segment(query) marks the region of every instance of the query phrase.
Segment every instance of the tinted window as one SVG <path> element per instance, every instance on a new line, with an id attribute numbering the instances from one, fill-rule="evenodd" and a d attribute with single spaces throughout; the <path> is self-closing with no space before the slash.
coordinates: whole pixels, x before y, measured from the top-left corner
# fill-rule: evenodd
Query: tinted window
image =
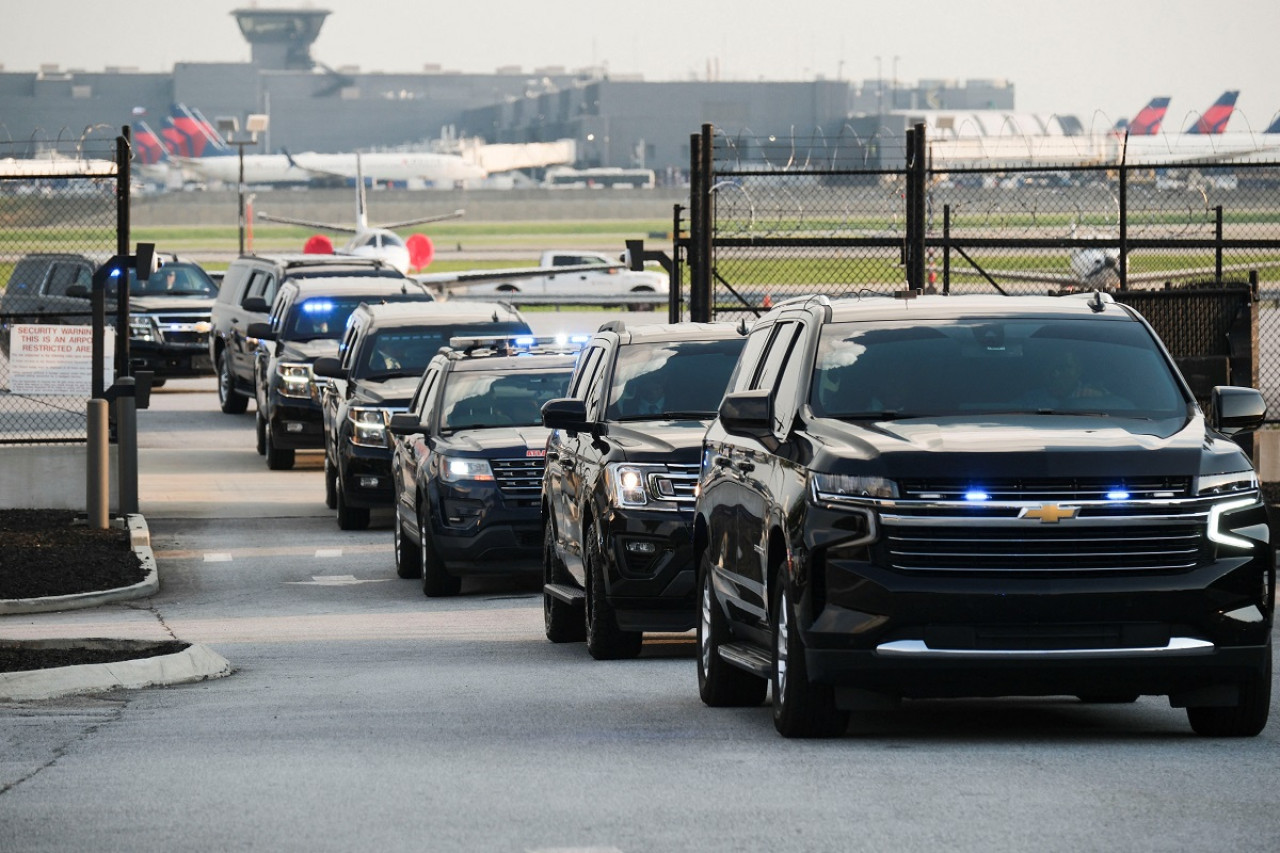
<path id="1" fill-rule="evenodd" d="M 451 430 L 514 425 L 518 426 L 541 425 L 541 406 L 549 400 L 566 396 L 572 368 L 566 367 L 546 370 L 488 371 L 455 371 L 450 374 L 445 386 L 441 407 L 441 429 Z"/>
<path id="2" fill-rule="evenodd" d="M 517 322 L 479 323 L 442 326 L 404 327 L 382 329 L 367 336 L 357 356 L 353 378 L 375 378 L 381 376 L 419 375 L 441 348 L 448 345 L 450 338 L 461 335 L 500 335 L 525 334 L 529 331 L 525 324 Z"/>
<path id="3" fill-rule="evenodd" d="M 1012 413 L 1097 413 L 1119 417 L 1156 419 L 1185 417 L 1187 401 L 1150 333 L 1139 323 L 1098 320 L 1050 320 L 1021 318 L 929 323 L 837 323 L 823 328 L 809 400 L 817 415 L 848 418 L 934 416 Z"/>
<path id="4" fill-rule="evenodd" d="M 655 402 L 658 415 L 711 416 L 715 414 L 725 393 L 728 380 L 737 362 L 745 341 L 741 336 L 730 339 L 707 341 L 687 341 L 635 344 L 621 348 L 616 362 L 606 416 L 610 420 L 654 418 Z"/>
<path id="5" fill-rule="evenodd" d="M 139 280 L 134 269 L 129 271 L 130 296 L 160 295 L 215 297 L 218 292 L 218 287 L 203 269 L 194 264 L 182 262 L 173 262 L 166 264 L 154 273 L 145 281 Z M 108 298 L 114 297 L 114 278 L 107 290 Z"/>

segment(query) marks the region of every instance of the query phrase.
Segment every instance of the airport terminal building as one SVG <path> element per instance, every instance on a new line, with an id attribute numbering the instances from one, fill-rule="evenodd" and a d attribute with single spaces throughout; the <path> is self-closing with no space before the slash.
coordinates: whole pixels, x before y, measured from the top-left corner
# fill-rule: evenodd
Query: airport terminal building
<path id="1" fill-rule="evenodd" d="M 125 67 L 91 71 L 46 66 L 35 72 L 0 71 L 0 120 L 13 148 L 8 156 L 33 156 L 41 141 L 76 139 L 85 135 L 112 136 L 137 115 L 158 126 L 174 102 L 194 107 L 211 120 L 267 113 L 270 125 L 252 152 L 386 150 L 401 147 L 425 147 L 433 139 L 477 136 L 495 144 L 575 139 L 580 167 L 641 167 L 655 170 L 660 182 L 676 180 L 689 167 L 689 138 L 709 121 L 747 155 L 774 158 L 828 158 L 838 150 L 840 162 L 870 164 L 859 140 L 898 135 L 916 120 L 916 111 L 1013 111 L 1014 86 L 1003 80 L 921 80 L 905 86 L 890 80 L 769 82 L 703 80 L 651 82 L 590 69 L 500 67 L 490 74 L 458 73 L 430 65 L 414 73 L 366 73 L 357 68 L 331 68 L 311 56 L 311 47 L 329 13 L 321 9 L 243 9 L 232 14 L 252 50 L 248 63 L 178 63 L 170 73 L 146 73 Z M 900 151 L 901 146 L 882 145 L 877 152 Z"/>

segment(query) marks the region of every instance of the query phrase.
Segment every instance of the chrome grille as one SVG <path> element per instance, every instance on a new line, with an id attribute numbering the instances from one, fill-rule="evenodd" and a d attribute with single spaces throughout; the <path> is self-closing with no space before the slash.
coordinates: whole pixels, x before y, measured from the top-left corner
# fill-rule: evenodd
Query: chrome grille
<path id="1" fill-rule="evenodd" d="M 161 314 L 151 315 L 164 340 L 172 344 L 207 345 L 209 334 L 210 314 Z M 197 325 L 201 325 L 204 331 L 197 331 Z"/>
<path id="2" fill-rule="evenodd" d="M 900 481 L 900 487 L 905 498 L 917 500 L 958 501 L 963 499 L 967 493 L 976 488 L 988 495 L 990 501 L 1088 501 L 1105 500 L 1109 493 L 1119 490 L 1127 492 L 1131 501 L 1156 500 L 1190 497 L 1191 481 L 1186 477 L 1157 477 L 1142 478 L 1035 478 L 1003 479 L 991 481 L 970 481 L 917 479 Z"/>
<path id="3" fill-rule="evenodd" d="M 545 462 L 544 458 L 538 457 L 490 460 L 495 479 L 504 497 L 518 501 L 532 501 L 536 503 L 540 498 Z"/>
<path id="4" fill-rule="evenodd" d="M 650 492 L 662 500 L 682 503 L 692 503 L 695 499 L 695 492 L 700 472 L 700 464 L 678 464 L 668 463 L 666 473 L 655 473 L 650 475 Z"/>
<path id="5" fill-rule="evenodd" d="M 883 535 L 878 558 L 894 570 L 911 573 L 1019 574 L 1029 576 L 1109 573 L 1177 572 L 1190 570 L 1209 557 L 1204 533 L 1208 516 L 1203 504 L 1185 503 L 1136 505 L 1128 502 L 1121 506 L 1071 504 L 1077 515 L 1051 523 L 1017 516 L 1021 510 L 1039 505 L 970 507 L 965 505 L 895 505 L 881 513 Z"/>

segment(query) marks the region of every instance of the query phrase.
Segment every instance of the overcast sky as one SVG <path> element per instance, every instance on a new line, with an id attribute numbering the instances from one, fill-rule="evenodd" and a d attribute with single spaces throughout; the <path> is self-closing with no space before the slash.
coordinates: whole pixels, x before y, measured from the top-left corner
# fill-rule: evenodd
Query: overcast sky
<path id="1" fill-rule="evenodd" d="M 1004 79 L 1014 84 L 1019 111 L 1074 114 L 1087 125 L 1109 126 L 1159 94 L 1173 98 L 1164 130 L 1178 130 L 1227 88 L 1241 91 L 1230 130 L 1263 129 L 1280 110 L 1279 1 L 1263 0 L 951 0 L 945 3 L 895 3 L 890 0 L 639 0 L 475 0 L 466 3 L 423 0 L 335 0 L 297 3 L 206 0 L 133 0 L 115 5 L 96 0 L 0 0 L 8 21 L 0 31 L 0 61 L 5 71 L 34 71 L 44 64 L 92 71 L 127 65 L 145 71 L 169 71 L 176 62 L 246 62 L 251 54 L 230 13 L 240 7 L 310 7 L 330 10 L 312 57 L 330 66 L 357 65 L 362 71 L 417 72 L 429 64 L 455 71 L 489 73 L 501 66 L 582 68 L 600 65 L 617 74 L 639 74 L 649 81 L 706 79 L 710 71 L 722 80 L 893 79 L 909 84 L 922 79 Z"/>

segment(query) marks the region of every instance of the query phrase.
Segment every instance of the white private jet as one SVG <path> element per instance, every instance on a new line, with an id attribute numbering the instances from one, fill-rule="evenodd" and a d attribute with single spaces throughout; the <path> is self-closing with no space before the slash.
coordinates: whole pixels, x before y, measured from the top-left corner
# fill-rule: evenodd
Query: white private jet
<path id="1" fill-rule="evenodd" d="M 357 154 L 355 163 L 356 195 L 356 220 L 354 225 L 312 221 L 272 215 L 259 212 L 257 218 L 267 221 L 351 234 L 350 240 L 343 247 L 335 248 L 329 238 L 318 234 L 307 241 L 305 252 L 323 254 L 340 254 L 381 258 L 404 273 L 425 268 L 431 261 L 433 248 L 429 238 L 422 234 L 413 234 L 406 240 L 395 233 L 395 229 L 460 217 L 465 213 L 461 209 L 450 212 L 397 222 L 371 226 L 368 221 L 364 176 L 362 172 L 362 155 Z"/>

